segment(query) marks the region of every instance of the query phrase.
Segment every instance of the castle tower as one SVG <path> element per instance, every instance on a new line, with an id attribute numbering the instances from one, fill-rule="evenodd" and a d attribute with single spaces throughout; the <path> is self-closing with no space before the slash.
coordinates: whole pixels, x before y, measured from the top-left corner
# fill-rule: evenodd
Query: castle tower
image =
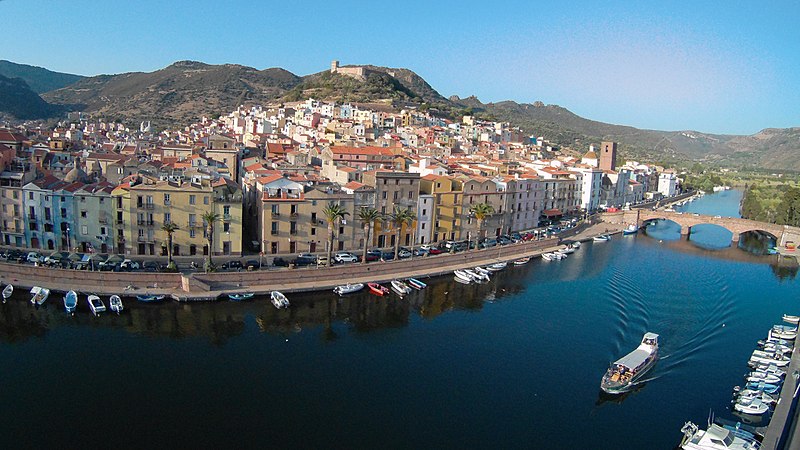
<path id="1" fill-rule="evenodd" d="M 330 73 L 336 73 L 339 67 L 339 62 L 338 60 L 333 60 L 331 63 Z"/>
<path id="2" fill-rule="evenodd" d="M 616 166 L 617 144 L 616 142 L 602 142 L 601 145 L 599 159 L 599 168 L 602 170 L 615 170 Z"/>

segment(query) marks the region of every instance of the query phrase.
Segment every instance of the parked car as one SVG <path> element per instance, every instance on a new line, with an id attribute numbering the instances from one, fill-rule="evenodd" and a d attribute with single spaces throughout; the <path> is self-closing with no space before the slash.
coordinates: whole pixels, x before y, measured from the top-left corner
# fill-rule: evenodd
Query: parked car
<path id="1" fill-rule="evenodd" d="M 366 259 L 367 262 L 376 261 L 380 260 L 382 252 L 379 250 L 371 250 L 367 252 Z"/>
<path id="2" fill-rule="evenodd" d="M 512 243 L 513 241 L 507 236 L 499 236 L 497 239 L 497 243 L 500 245 L 507 245 Z"/>
<path id="3" fill-rule="evenodd" d="M 493 238 L 484 238 L 479 241 L 479 248 L 487 248 L 494 247 L 498 244 L 497 239 Z"/>
<path id="4" fill-rule="evenodd" d="M 26 261 L 30 263 L 40 263 L 44 261 L 44 258 L 37 252 L 29 252 L 26 257 Z"/>
<path id="5" fill-rule="evenodd" d="M 290 263 L 288 261 L 281 257 L 277 257 L 273 259 L 273 266 L 280 267 L 288 267 Z"/>
<path id="6" fill-rule="evenodd" d="M 316 264 L 316 258 L 312 254 L 309 258 L 309 256 L 303 256 L 302 254 L 295 259 L 291 262 L 296 266 L 307 266 Z"/>
<path id="7" fill-rule="evenodd" d="M 412 252 L 407 248 L 403 247 L 400 247 L 398 251 L 398 257 L 399 259 L 403 259 L 408 258 L 412 256 Z"/>
<path id="8" fill-rule="evenodd" d="M 328 256 L 326 255 L 321 255 L 316 258 L 318 267 L 319 266 L 327 266 L 329 261 L 328 260 Z"/>
<path id="9" fill-rule="evenodd" d="M 254 260 L 247 260 L 244 265 L 247 271 L 259 270 L 261 267 L 261 262 L 262 261 L 253 259 Z"/>
<path id="10" fill-rule="evenodd" d="M 225 270 L 240 270 L 244 268 L 244 267 L 241 261 L 237 260 L 233 260 L 222 264 L 222 269 Z"/>
<path id="11" fill-rule="evenodd" d="M 142 265 L 142 269 L 146 272 L 160 272 L 161 270 L 161 265 L 156 261 L 145 261 Z"/>
<path id="12" fill-rule="evenodd" d="M 120 264 L 120 268 L 125 271 L 138 270 L 142 267 L 139 263 L 139 262 L 128 259 L 126 259 L 121 263 Z"/>
<path id="13" fill-rule="evenodd" d="M 334 263 L 353 263 L 358 261 L 358 258 L 354 254 L 347 252 L 337 252 L 334 256 Z"/>

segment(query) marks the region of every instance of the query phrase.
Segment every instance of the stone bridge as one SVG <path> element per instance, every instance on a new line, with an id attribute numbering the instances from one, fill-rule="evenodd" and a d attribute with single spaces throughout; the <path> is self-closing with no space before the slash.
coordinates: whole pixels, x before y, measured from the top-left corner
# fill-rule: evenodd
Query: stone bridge
<path id="1" fill-rule="evenodd" d="M 800 228 L 783 225 L 779 225 L 745 219 L 702 215 L 690 213 L 674 212 L 659 210 L 649 210 L 642 209 L 613 213 L 604 213 L 601 220 L 612 223 L 618 223 L 635 224 L 642 227 L 647 221 L 662 219 L 670 220 L 680 225 L 682 235 L 690 235 L 692 226 L 703 224 L 711 224 L 720 226 L 732 232 L 732 242 L 738 242 L 741 234 L 750 231 L 759 231 L 769 233 L 775 237 L 778 246 L 785 246 L 786 242 L 791 241 L 798 242 L 800 238 Z"/>

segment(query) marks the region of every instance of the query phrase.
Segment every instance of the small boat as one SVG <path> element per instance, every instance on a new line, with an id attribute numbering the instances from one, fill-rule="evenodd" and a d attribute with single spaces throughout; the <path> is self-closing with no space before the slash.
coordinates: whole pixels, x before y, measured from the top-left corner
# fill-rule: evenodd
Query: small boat
<path id="1" fill-rule="evenodd" d="M 390 283 L 392 290 L 402 297 L 403 296 L 411 293 L 411 288 L 401 281 L 399 280 L 392 280 Z"/>
<path id="2" fill-rule="evenodd" d="M 784 314 L 782 318 L 784 322 L 785 322 L 797 325 L 800 321 L 800 316 L 792 315 L 788 315 Z"/>
<path id="3" fill-rule="evenodd" d="M 122 311 L 124 308 L 121 297 L 115 294 L 116 295 L 112 295 L 109 299 L 109 305 L 111 310 L 119 315 Z"/>
<path id="4" fill-rule="evenodd" d="M 758 415 L 766 413 L 769 409 L 769 405 L 763 402 L 758 398 L 755 397 L 742 399 L 741 398 L 734 403 L 734 410 L 741 412 L 748 414 Z"/>
<path id="5" fill-rule="evenodd" d="M 546 261 L 551 261 L 555 259 L 555 258 L 552 253 L 544 253 L 540 256 Z"/>
<path id="6" fill-rule="evenodd" d="M 382 285 L 378 283 L 370 282 L 367 285 L 370 291 L 375 294 L 381 296 L 387 295 L 389 293 L 389 289 Z"/>
<path id="7" fill-rule="evenodd" d="M 343 295 L 356 292 L 361 290 L 365 287 L 363 283 L 356 283 L 354 284 L 349 284 L 336 286 L 333 290 L 333 292 L 339 295 Z"/>
<path id="8" fill-rule="evenodd" d="M 757 350 L 755 350 L 751 356 L 748 362 L 750 365 L 757 364 L 773 364 L 779 367 L 783 367 L 788 365 L 791 359 L 779 352 L 768 352 Z"/>
<path id="9" fill-rule="evenodd" d="M 10 298 L 13 293 L 14 288 L 13 285 L 9 284 L 3 289 L 2 293 L 3 303 L 4 303 Z"/>
<path id="10" fill-rule="evenodd" d="M 791 327 L 783 325 L 774 325 L 769 333 L 769 338 L 778 338 L 788 340 L 792 340 L 796 338 L 797 334 L 797 327 Z"/>
<path id="11" fill-rule="evenodd" d="M 762 347 L 763 351 L 768 352 L 778 352 L 789 355 L 793 351 L 793 347 L 786 345 L 769 342 Z"/>
<path id="12" fill-rule="evenodd" d="M 473 280 L 472 276 L 462 270 L 454 270 L 453 274 L 457 282 L 458 281 L 459 281 L 463 283 L 470 284 Z"/>
<path id="13" fill-rule="evenodd" d="M 746 378 L 746 382 L 756 382 L 754 383 L 762 382 L 770 384 L 778 384 L 782 382 L 781 376 L 755 371 L 749 373 Z"/>
<path id="14" fill-rule="evenodd" d="M 745 384 L 745 389 L 764 392 L 768 394 L 774 394 L 780 390 L 780 385 L 760 382 L 756 383 L 751 382 Z"/>
<path id="15" fill-rule="evenodd" d="M 513 264 L 516 265 L 523 265 L 528 263 L 531 259 L 530 257 L 525 257 L 513 261 Z"/>
<path id="16" fill-rule="evenodd" d="M 786 375 L 786 370 L 778 367 L 773 364 L 758 364 L 753 370 L 760 373 L 772 374 L 776 375 L 782 378 Z"/>
<path id="17" fill-rule="evenodd" d="M 247 300 L 253 298 L 255 294 L 251 292 L 246 292 L 242 293 L 238 293 L 230 294 L 227 295 L 229 299 L 229 300 L 238 302 L 239 301 Z"/>
<path id="18" fill-rule="evenodd" d="M 106 311 L 106 308 L 100 297 L 94 294 L 92 294 L 87 297 L 87 301 L 89 305 L 90 309 L 95 316 L 99 316 L 99 314 Z"/>
<path id="19" fill-rule="evenodd" d="M 32 293 L 31 303 L 37 305 L 42 305 L 46 301 L 50 294 L 50 290 L 42 287 L 34 286 L 30 291 L 31 295 Z"/>
<path id="20" fill-rule="evenodd" d="M 153 303 L 162 301 L 165 297 L 165 295 L 150 294 L 144 294 L 140 295 L 137 295 L 136 297 L 138 301 L 148 303 Z"/>
<path id="21" fill-rule="evenodd" d="M 421 281 L 414 278 L 409 278 L 405 281 L 409 286 L 418 290 L 425 289 L 427 286 L 427 284 Z"/>
<path id="22" fill-rule="evenodd" d="M 278 291 L 274 290 L 270 293 L 271 299 L 274 306 L 279 309 L 286 308 L 290 306 L 289 300 L 287 299 L 285 295 Z"/>
<path id="23" fill-rule="evenodd" d="M 489 276 L 484 274 L 478 273 L 472 270 L 468 269 L 463 269 L 463 272 L 470 276 L 475 282 L 480 282 L 489 281 Z"/>
<path id="24" fill-rule="evenodd" d="M 577 241 L 570 243 L 569 246 L 573 247 L 571 248 L 579 249 L 581 246 L 581 242 Z"/>
<path id="25" fill-rule="evenodd" d="M 698 426 L 691 422 L 687 422 L 680 430 L 684 435 L 679 447 L 684 450 L 714 450 L 718 449 L 745 450 L 756 450 L 760 448 L 760 443 L 754 438 L 743 437 L 734 431 L 717 424 L 711 424 L 707 430 L 700 430 Z"/>
<path id="26" fill-rule="evenodd" d="M 637 233 L 639 229 L 639 227 L 634 224 L 629 224 L 623 231 L 623 235 L 633 235 Z"/>
<path id="27" fill-rule="evenodd" d="M 611 240 L 611 236 L 606 234 L 602 235 L 601 235 L 593 237 L 593 241 L 596 242 L 606 242 Z"/>
<path id="28" fill-rule="evenodd" d="M 757 341 L 758 346 L 763 348 L 765 346 L 769 344 L 774 344 L 783 345 L 791 347 L 795 344 L 791 341 L 786 340 L 778 338 L 771 338 L 769 339 L 761 340 Z"/>
<path id="29" fill-rule="evenodd" d="M 65 296 L 63 300 L 64 306 L 67 313 L 74 314 L 77 306 L 78 300 L 78 295 L 74 290 L 70 290 Z"/>
<path id="30" fill-rule="evenodd" d="M 576 250 L 576 248 L 569 246 L 566 247 L 559 250 L 558 249 L 558 253 L 565 255 L 568 255 L 574 253 Z"/>
<path id="31" fill-rule="evenodd" d="M 488 266 L 487 267 L 488 270 L 494 272 L 502 270 L 506 268 L 508 263 L 504 262 L 498 262 L 500 263 L 495 263 Z"/>
<path id="32" fill-rule="evenodd" d="M 732 402 L 746 402 L 750 401 L 754 399 L 758 399 L 762 402 L 768 405 L 776 404 L 778 398 L 766 393 L 761 391 L 745 389 L 737 394 Z"/>
<path id="33" fill-rule="evenodd" d="M 611 365 L 602 379 L 600 388 L 605 392 L 611 394 L 620 394 L 626 392 L 635 385 L 636 381 L 640 380 L 655 364 L 658 358 L 658 335 L 654 333 L 649 332 L 644 335 L 640 344 L 637 348 L 627 355 L 619 359 Z"/>
<path id="34" fill-rule="evenodd" d="M 489 270 L 479 266 L 472 269 L 475 273 L 484 275 L 488 278 L 490 276 L 491 272 Z"/>

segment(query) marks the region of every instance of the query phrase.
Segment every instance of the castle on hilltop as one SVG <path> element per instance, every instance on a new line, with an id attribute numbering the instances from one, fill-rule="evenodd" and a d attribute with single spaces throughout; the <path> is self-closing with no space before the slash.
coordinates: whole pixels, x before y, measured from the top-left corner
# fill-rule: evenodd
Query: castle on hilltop
<path id="1" fill-rule="evenodd" d="M 331 63 L 330 73 L 335 73 L 352 77 L 364 82 L 370 74 L 380 74 L 381 72 L 362 66 L 353 66 L 341 67 L 338 60 L 333 60 Z M 388 75 L 395 76 L 393 72 L 387 71 Z"/>

